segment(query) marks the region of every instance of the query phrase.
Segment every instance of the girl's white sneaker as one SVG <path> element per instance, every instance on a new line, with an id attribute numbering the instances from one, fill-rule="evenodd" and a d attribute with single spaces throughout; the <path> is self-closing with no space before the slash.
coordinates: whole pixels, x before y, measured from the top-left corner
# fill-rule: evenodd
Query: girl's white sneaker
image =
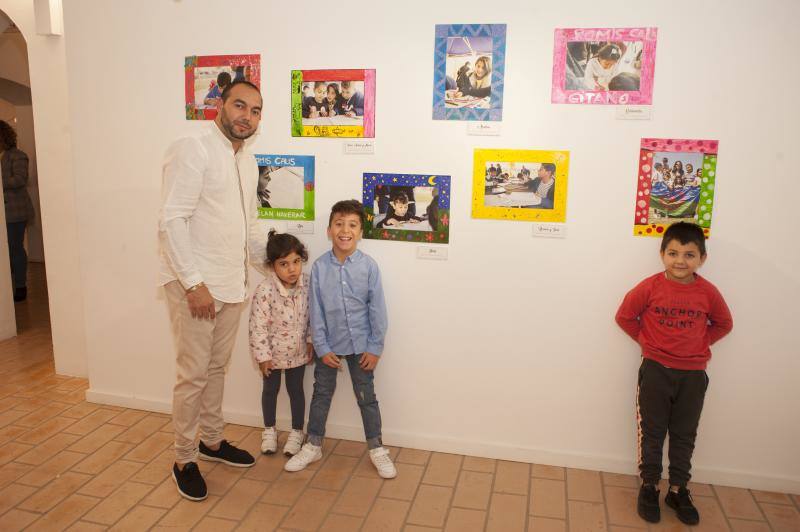
<path id="1" fill-rule="evenodd" d="M 264 454 L 274 454 L 277 449 L 277 430 L 273 427 L 266 427 L 262 434 L 261 452 Z"/>
<path id="2" fill-rule="evenodd" d="M 391 459 L 389 450 L 383 447 L 378 447 L 369 451 L 370 459 L 377 470 L 380 477 L 387 479 L 395 478 L 397 475 L 397 471 Z"/>
<path id="3" fill-rule="evenodd" d="M 293 456 L 297 454 L 300 450 L 302 446 L 305 439 L 305 436 L 302 430 L 298 430 L 292 429 L 289 434 L 286 442 L 284 446 L 283 451 L 284 455 L 289 456 Z"/>
<path id="4" fill-rule="evenodd" d="M 322 456 L 321 447 L 306 442 L 301 448 L 299 452 L 286 462 L 284 469 L 290 472 L 296 472 L 305 469 L 308 465 L 321 459 Z"/>

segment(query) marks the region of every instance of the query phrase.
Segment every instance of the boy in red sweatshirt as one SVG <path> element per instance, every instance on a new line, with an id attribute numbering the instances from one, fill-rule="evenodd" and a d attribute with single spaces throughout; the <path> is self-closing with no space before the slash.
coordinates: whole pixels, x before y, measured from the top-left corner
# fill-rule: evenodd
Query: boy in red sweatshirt
<path id="1" fill-rule="evenodd" d="M 714 285 L 695 273 L 706 260 L 705 238 L 701 227 L 691 223 L 680 222 L 672 225 L 666 230 L 661 243 L 661 258 L 666 270 L 643 280 L 626 295 L 616 315 L 618 325 L 641 346 L 643 359 L 638 375 L 637 406 L 638 432 L 638 460 L 642 483 L 638 498 L 638 513 L 645 520 L 653 523 L 660 521 L 659 492 L 657 488 L 662 472 L 662 451 L 665 438 L 669 432 L 669 491 L 665 500 L 683 523 L 691 525 L 699 523 L 699 514 L 692 501 L 687 485 L 690 479 L 691 459 L 708 380 L 705 368 L 711 356 L 710 346 L 732 330 L 732 317 L 723 297 Z"/>

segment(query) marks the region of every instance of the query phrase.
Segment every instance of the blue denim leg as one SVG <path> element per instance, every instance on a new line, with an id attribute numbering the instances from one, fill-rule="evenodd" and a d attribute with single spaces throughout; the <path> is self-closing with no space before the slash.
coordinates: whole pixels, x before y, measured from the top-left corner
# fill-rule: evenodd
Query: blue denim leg
<path id="1" fill-rule="evenodd" d="M 361 414 L 365 435 L 369 450 L 382 446 L 381 435 L 382 424 L 378 402 L 374 390 L 374 371 L 364 371 L 359 365 L 361 353 L 345 357 L 348 363 L 353 389 Z"/>
<path id="2" fill-rule="evenodd" d="M 314 389 L 309 413 L 308 432 L 308 441 L 314 445 L 321 446 L 325 435 L 325 428 L 332 398 L 335 391 L 338 373 L 337 368 L 332 368 L 326 365 L 318 358 L 315 363 L 314 377 L 315 375 Z"/>

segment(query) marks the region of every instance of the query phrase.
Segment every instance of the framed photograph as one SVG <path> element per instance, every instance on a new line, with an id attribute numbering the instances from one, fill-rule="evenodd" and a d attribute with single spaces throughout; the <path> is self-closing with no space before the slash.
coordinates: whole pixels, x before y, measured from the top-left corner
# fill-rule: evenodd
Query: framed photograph
<path id="1" fill-rule="evenodd" d="M 364 173 L 363 178 L 363 202 L 367 219 L 364 229 L 364 238 L 411 242 L 434 243 L 448 243 L 450 222 L 450 176 L 442 175 L 395 174 L 381 173 Z"/>
<path id="2" fill-rule="evenodd" d="M 185 58 L 185 114 L 187 120 L 212 120 L 216 118 L 217 112 L 217 104 L 221 96 L 222 91 L 232 82 L 242 79 L 249 81 L 260 87 L 260 55 L 255 53 L 250 55 L 189 56 Z"/>
<path id="3" fill-rule="evenodd" d="M 643 138 L 640 145 L 634 227 L 634 236 L 661 236 L 665 229 L 674 222 L 682 221 L 693 222 L 702 227 L 706 237 L 710 236 L 715 185 L 718 144 L 717 140 L 664 139 Z"/>
<path id="4" fill-rule="evenodd" d="M 472 209 L 472 218 L 481 218 L 523 221 L 556 222 L 566 222 L 567 189 L 569 165 L 569 152 L 561 150 L 520 150 L 498 149 L 476 149 L 474 153 Z"/>
<path id="5" fill-rule="evenodd" d="M 630 28 L 556 29 L 553 63 L 552 103 L 622 105 L 650 105 L 652 100 L 657 34 L 657 28 L 651 27 Z"/>
<path id="6" fill-rule="evenodd" d="M 502 120 L 506 37 L 506 24 L 476 24 L 472 25 L 435 25 L 433 108 L 433 120 L 498 121 Z"/>
<path id="7" fill-rule="evenodd" d="M 293 70 L 291 75 L 292 129 L 292 137 L 324 137 L 375 138 L 375 69 L 357 70 Z"/>
<path id="8" fill-rule="evenodd" d="M 256 154 L 255 158 L 259 169 L 259 178 L 257 191 L 259 218 L 266 219 L 280 219 L 306 221 L 314 220 L 314 184 L 315 162 L 314 156 L 300 155 L 266 155 Z"/>

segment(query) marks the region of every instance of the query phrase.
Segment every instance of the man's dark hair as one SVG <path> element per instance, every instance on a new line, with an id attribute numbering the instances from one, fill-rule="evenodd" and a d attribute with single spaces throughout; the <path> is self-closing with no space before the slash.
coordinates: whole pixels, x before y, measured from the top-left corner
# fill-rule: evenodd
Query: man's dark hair
<path id="1" fill-rule="evenodd" d="M 552 163 L 541 163 L 541 168 L 550 173 L 553 177 L 556 171 L 556 165 Z"/>
<path id="2" fill-rule="evenodd" d="M 246 85 L 252 88 L 257 91 L 260 96 L 260 90 L 258 86 L 249 81 L 245 80 L 238 80 L 231 83 L 222 91 L 221 96 L 222 101 L 225 102 L 228 98 L 232 89 L 237 86 L 242 85 Z"/>
<path id="3" fill-rule="evenodd" d="M 701 256 L 706 256 L 705 236 L 702 228 L 694 223 L 684 222 L 678 222 L 669 226 L 662 237 L 661 248 L 662 253 L 665 251 L 669 243 L 674 240 L 678 240 L 682 245 L 686 245 L 690 243 L 695 243 L 699 249 Z"/>
<path id="4" fill-rule="evenodd" d="M 223 88 L 227 87 L 231 83 L 232 79 L 228 72 L 223 71 L 218 74 L 216 81 L 218 86 Z"/>
<path id="5" fill-rule="evenodd" d="M 361 227 L 364 228 L 365 218 L 365 214 L 363 206 L 359 201 L 353 199 L 351 200 L 343 200 L 338 202 L 333 205 L 329 219 L 329 228 L 331 225 L 334 215 L 339 214 L 343 215 L 350 214 L 355 214 L 359 216 Z"/>
<path id="6" fill-rule="evenodd" d="M 4 121 L 0 120 L 0 146 L 6 149 L 11 148 L 17 148 L 17 135 L 15 131 L 11 125 Z"/>

